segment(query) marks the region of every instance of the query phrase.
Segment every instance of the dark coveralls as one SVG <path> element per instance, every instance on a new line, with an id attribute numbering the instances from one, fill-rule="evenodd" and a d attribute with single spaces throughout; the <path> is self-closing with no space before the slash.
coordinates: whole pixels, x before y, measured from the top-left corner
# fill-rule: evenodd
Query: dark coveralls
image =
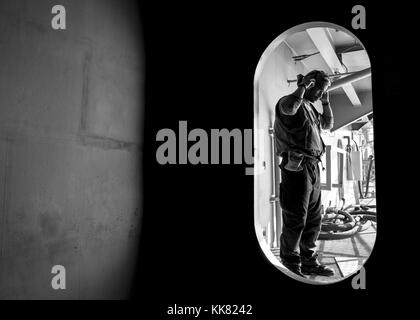
<path id="1" fill-rule="evenodd" d="M 321 116 L 312 104 L 304 99 L 295 115 L 286 115 L 281 112 L 280 104 L 291 104 L 298 103 L 300 99 L 290 94 L 280 99 L 276 106 L 275 111 L 276 116 L 274 125 L 277 154 L 282 156 L 281 168 L 280 203 L 282 209 L 283 225 L 280 241 L 280 256 L 284 264 L 299 264 L 304 261 L 309 264 L 316 258 L 316 241 L 320 232 L 322 209 L 321 203 L 320 172 L 318 164 L 321 156 L 325 151 L 325 146 L 320 135 L 321 131 Z M 290 171 L 284 168 L 288 160 L 287 152 L 291 150 L 305 155 L 301 164 L 303 171 Z"/>

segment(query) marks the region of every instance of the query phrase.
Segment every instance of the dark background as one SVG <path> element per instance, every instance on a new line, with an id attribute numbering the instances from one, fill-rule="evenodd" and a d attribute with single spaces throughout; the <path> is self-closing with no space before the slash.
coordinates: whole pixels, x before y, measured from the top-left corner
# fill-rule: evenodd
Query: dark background
<path id="1" fill-rule="evenodd" d="M 253 304 L 258 319 L 267 319 L 266 314 L 277 316 L 290 310 L 290 301 L 312 308 L 322 307 L 321 301 L 348 299 L 366 299 L 368 293 L 385 293 L 398 287 L 401 283 L 401 275 L 405 270 L 399 262 L 406 257 L 403 253 L 408 242 L 405 238 L 406 231 L 396 228 L 395 217 L 405 206 L 396 191 L 405 192 L 405 185 L 400 184 L 403 174 L 396 155 L 403 151 L 401 135 L 395 130 L 409 128 L 400 122 L 404 108 L 412 103 L 404 88 L 409 83 L 407 69 L 407 53 L 403 37 L 410 29 L 409 8 L 403 5 L 385 5 L 364 2 L 278 1 L 274 4 L 252 3 L 231 5 L 206 3 L 140 4 L 146 59 L 146 99 L 144 157 L 144 207 L 138 269 L 131 299 L 144 303 L 144 307 L 155 314 L 154 318 L 163 317 L 169 305 L 220 304 Z M 338 24 L 354 33 L 363 43 L 370 57 L 372 70 L 377 187 L 378 233 L 373 253 L 365 264 L 367 290 L 352 290 L 350 278 L 334 284 L 316 286 L 298 282 L 281 273 L 266 259 L 259 246 L 254 230 L 253 177 L 245 175 L 245 165 L 159 165 L 155 155 L 160 142 L 156 142 L 156 133 L 163 127 L 178 131 L 178 121 L 187 120 L 189 129 L 202 128 L 210 132 L 211 128 L 244 129 L 253 128 L 253 81 L 255 69 L 261 55 L 272 40 L 286 30 L 296 25 L 312 21 L 324 21 Z M 367 14 L 367 29 L 352 30 L 352 8 L 355 4 L 364 4 Z"/>

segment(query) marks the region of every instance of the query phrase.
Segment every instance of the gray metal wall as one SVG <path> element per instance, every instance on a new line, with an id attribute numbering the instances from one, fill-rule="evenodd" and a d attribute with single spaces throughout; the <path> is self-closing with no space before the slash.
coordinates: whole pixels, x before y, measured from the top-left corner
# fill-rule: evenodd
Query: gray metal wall
<path id="1" fill-rule="evenodd" d="M 92 0 L 87 1 L 4 0 L 0 4 L 0 299 L 114 299 L 127 298 L 135 266 L 141 214 L 141 143 L 143 62 L 138 12 L 132 1 Z M 67 30 L 53 30 L 51 9 L 56 3 L 66 7 Z M 63 265 L 66 269 L 66 290 L 55 290 L 51 288 L 52 265 Z"/>

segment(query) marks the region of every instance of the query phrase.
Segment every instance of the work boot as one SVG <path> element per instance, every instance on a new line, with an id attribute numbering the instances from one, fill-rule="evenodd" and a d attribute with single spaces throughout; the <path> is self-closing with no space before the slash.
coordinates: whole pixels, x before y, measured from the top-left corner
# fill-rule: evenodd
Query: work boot
<path id="1" fill-rule="evenodd" d="M 302 257 L 302 261 L 301 272 L 305 275 L 309 275 L 328 276 L 332 276 L 335 274 L 334 270 L 320 263 L 317 258 L 317 254 L 315 256 L 309 259 L 306 259 Z"/>
<path id="2" fill-rule="evenodd" d="M 306 278 L 304 274 L 301 272 L 301 268 L 300 264 L 294 263 L 290 263 L 282 261 L 282 264 L 289 270 L 299 276 Z"/>

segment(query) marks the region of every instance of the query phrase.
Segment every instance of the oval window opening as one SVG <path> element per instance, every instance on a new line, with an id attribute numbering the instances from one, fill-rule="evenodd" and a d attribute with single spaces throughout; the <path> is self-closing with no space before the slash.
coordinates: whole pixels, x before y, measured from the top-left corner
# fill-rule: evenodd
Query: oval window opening
<path id="1" fill-rule="evenodd" d="M 261 247 L 269 261 L 290 277 L 310 284 L 326 284 L 340 281 L 356 273 L 363 265 L 371 254 L 376 238 L 376 203 L 372 92 L 370 60 L 364 46 L 351 32 L 337 25 L 324 22 L 311 22 L 291 28 L 275 39 L 265 50 L 256 69 L 254 81 L 254 149 L 255 153 L 254 184 L 254 217 L 256 234 Z"/>

